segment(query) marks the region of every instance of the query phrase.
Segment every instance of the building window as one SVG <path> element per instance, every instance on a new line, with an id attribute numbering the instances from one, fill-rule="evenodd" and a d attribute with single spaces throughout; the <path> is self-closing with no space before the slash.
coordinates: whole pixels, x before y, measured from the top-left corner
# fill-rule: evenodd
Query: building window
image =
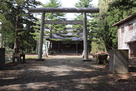
<path id="1" fill-rule="evenodd" d="M 133 30 L 133 24 L 129 24 L 128 28 L 129 26 L 129 30 Z"/>
<path id="2" fill-rule="evenodd" d="M 121 33 L 124 33 L 124 27 L 121 28 Z"/>

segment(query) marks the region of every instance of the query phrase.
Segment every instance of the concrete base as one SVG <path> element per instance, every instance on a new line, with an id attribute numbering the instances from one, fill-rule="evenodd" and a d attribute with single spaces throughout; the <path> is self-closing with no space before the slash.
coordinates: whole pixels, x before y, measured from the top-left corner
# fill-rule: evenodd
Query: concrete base
<path id="1" fill-rule="evenodd" d="M 90 59 L 83 59 L 83 61 L 93 61 Z"/>
<path id="2" fill-rule="evenodd" d="M 44 59 L 35 59 L 35 61 L 44 61 Z"/>
<path id="3" fill-rule="evenodd" d="M 128 73 L 129 72 L 128 69 L 129 69 L 128 66 L 129 62 L 128 64 L 128 50 L 110 50 L 109 54 L 110 52 L 110 57 L 109 70 L 114 73 Z"/>
<path id="4" fill-rule="evenodd" d="M 5 48 L 0 48 L 0 70 L 4 70 L 6 68 L 5 61 Z"/>

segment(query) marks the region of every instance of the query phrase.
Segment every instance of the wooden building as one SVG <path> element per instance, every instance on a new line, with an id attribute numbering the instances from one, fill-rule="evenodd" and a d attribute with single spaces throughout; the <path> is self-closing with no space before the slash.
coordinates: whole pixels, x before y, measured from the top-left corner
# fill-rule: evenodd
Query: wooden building
<path id="1" fill-rule="evenodd" d="M 131 15 L 124 19 L 114 24 L 113 26 L 118 26 L 118 49 L 128 49 L 129 51 L 129 56 L 132 57 L 136 57 L 136 13 L 132 15 Z"/>
<path id="2" fill-rule="evenodd" d="M 50 49 L 48 50 L 55 52 L 56 54 L 59 53 L 82 53 L 83 51 L 83 44 L 82 33 L 77 33 L 79 34 L 75 33 L 77 34 L 72 34 L 74 33 L 70 31 L 74 31 L 71 29 L 67 29 L 67 31 L 66 29 L 67 33 L 57 34 L 52 34 L 50 38 L 46 39 L 49 41 L 50 41 Z M 78 36 L 75 36 L 76 35 Z"/>

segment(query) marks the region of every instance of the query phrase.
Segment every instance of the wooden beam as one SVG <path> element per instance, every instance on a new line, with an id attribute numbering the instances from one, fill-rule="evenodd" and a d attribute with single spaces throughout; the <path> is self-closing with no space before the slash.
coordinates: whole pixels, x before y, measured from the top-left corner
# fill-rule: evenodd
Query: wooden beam
<path id="1" fill-rule="evenodd" d="M 55 8 L 50 7 L 46 8 L 29 8 L 29 12 L 36 13 L 46 12 L 47 13 L 66 13 L 64 12 L 71 13 L 84 13 L 82 12 L 90 13 L 98 13 L 99 12 L 99 8 Z"/>
<path id="2" fill-rule="evenodd" d="M 45 22 L 43 23 L 48 24 L 83 24 L 83 21 L 77 20 L 45 20 Z"/>

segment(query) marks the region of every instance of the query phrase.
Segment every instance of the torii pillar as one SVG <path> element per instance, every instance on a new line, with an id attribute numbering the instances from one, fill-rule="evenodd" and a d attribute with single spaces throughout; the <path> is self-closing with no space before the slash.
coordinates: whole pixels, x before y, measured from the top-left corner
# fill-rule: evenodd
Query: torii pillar
<path id="1" fill-rule="evenodd" d="M 38 52 L 38 60 L 43 60 L 42 57 L 42 52 L 43 46 L 43 42 L 44 28 L 44 24 L 45 16 L 45 12 L 42 12 L 41 20 L 40 33 L 39 43 Z"/>
<path id="2" fill-rule="evenodd" d="M 87 37 L 87 25 L 86 27 L 87 24 L 86 19 L 87 21 L 86 14 L 87 13 L 83 12 L 83 49 L 84 47 L 83 54 L 83 61 L 89 61 L 88 56 L 88 43 L 87 40 L 88 42 Z"/>

